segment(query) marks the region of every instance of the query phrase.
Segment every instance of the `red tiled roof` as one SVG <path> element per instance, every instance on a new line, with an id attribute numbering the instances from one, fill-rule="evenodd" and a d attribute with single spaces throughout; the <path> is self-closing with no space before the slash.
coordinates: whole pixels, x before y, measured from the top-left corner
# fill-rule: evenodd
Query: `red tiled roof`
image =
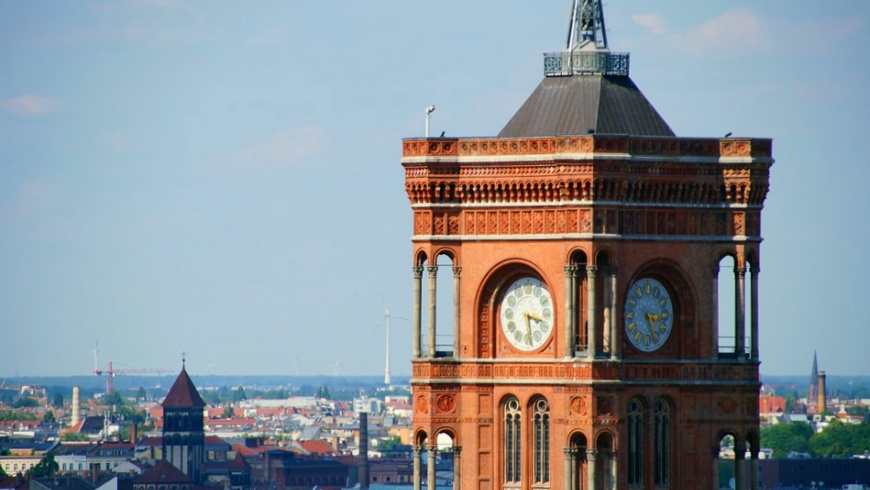
<path id="1" fill-rule="evenodd" d="M 333 448 L 325 441 L 321 439 L 315 439 L 317 440 L 300 441 L 299 444 L 308 454 L 317 454 L 324 455 L 329 454 L 335 452 Z"/>
<path id="2" fill-rule="evenodd" d="M 207 406 L 204 402 L 186 371 L 187 370 L 183 367 L 175 382 L 169 391 L 162 404 L 163 407 L 184 408 L 201 408 Z"/>
<path id="3" fill-rule="evenodd" d="M 227 467 L 231 470 L 244 471 L 250 471 L 250 465 L 244 458 L 241 453 L 237 453 L 234 459 L 228 463 Z"/>
<path id="4" fill-rule="evenodd" d="M 238 444 L 234 444 L 232 447 L 233 451 L 237 452 L 239 455 L 246 456 L 255 456 L 259 454 L 256 450 L 247 447 L 243 445 Z"/>
<path id="5" fill-rule="evenodd" d="M 136 484 L 185 484 L 194 482 L 188 476 L 168 462 L 164 460 L 160 460 L 155 466 L 144 471 L 134 482 Z"/>

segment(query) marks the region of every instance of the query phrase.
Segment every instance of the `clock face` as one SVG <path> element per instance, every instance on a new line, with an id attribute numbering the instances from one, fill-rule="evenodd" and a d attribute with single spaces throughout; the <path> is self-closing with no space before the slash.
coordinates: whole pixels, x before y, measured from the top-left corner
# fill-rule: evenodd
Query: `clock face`
<path id="1" fill-rule="evenodd" d="M 523 351 L 532 351 L 541 347 L 551 336 L 554 325 L 554 313 L 552 299 L 545 285 L 539 280 L 527 277 L 519 279 L 509 286 L 500 307 L 500 316 L 503 333 L 510 343 L 516 348 Z"/>
<path id="2" fill-rule="evenodd" d="M 643 278 L 633 283 L 628 291 L 625 306 L 625 326 L 627 338 L 635 348 L 645 352 L 652 352 L 660 348 L 668 338 L 671 332 L 673 323 L 673 306 L 667 289 L 657 280 L 650 278 Z"/>

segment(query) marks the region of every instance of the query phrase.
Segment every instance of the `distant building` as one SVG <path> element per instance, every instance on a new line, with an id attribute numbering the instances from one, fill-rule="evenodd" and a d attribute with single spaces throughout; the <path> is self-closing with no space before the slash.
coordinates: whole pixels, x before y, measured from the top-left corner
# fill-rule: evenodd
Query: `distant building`
<path id="1" fill-rule="evenodd" d="M 162 453 L 163 459 L 189 477 L 196 484 L 203 482 L 203 466 L 205 461 L 204 444 L 204 419 L 203 410 L 206 405 L 183 366 L 182 370 L 162 403 L 163 411 L 163 430 Z"/>
<path id="2" fill-rule="evenodd" d="M 770 459 L 760 461 L 759 472 L 761 488 L 811 488 L 815 486 L 823 488 L 841 488 L 848 484 L 870 484 L 870 460 L 862 459 Z"/>

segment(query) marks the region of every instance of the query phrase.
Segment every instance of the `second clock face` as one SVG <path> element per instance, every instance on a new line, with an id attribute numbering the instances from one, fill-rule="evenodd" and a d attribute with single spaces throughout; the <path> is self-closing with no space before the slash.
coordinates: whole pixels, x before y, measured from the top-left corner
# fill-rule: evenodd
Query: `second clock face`
<path id="1" fill-rule="evenodd" d="M 541 347 L 549 338 L 554 327 L 554 310 L 551 296 L 545 285 L 539 280 L 529 277 L 519 279 L 509 286 L 500 307 L 500 318 L 503 332 L 508 341 L 516 348 L 523 351 L 532 351 Z"/>
<path id="2" fill-rule="evenodd" d="M 660 348 L 668 338 L 671 332 L 673 323 L 673 306 L 667 289 L 657 280 L 650 278 L 643 278 L 632 284 L 627 293 L 625 307 L 625 325 L 627 338 L 635 348 L 645 352 L 652 352 Z"/>

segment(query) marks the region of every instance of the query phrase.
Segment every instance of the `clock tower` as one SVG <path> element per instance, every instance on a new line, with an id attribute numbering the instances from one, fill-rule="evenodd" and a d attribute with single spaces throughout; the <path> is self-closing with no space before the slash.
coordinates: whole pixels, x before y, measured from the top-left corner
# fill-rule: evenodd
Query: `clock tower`
<path id="1" fill-rule="evenodd" d="M 402 141 L 405 187 L 413 212 L 413 429 L 415 489 L 435 486 L 435 463 L 441 453 L 453 453 L 455 489 L 715 489 L 733 475 L 737 489 L 758 488 L 759 417 L 758 298 L 760 218 L 772 163 L 771 140 L 751 137 L 678 138 L 629 77 L 629 54 L 609 51 L 600 0 L 575 0 L 569 25 L 569 42 L 563 52 L 545 54 L 544 79 L 495 138 L 409 138 Z M 719 455 L 728 447 L 734 456 L 723 463 Z"/>

